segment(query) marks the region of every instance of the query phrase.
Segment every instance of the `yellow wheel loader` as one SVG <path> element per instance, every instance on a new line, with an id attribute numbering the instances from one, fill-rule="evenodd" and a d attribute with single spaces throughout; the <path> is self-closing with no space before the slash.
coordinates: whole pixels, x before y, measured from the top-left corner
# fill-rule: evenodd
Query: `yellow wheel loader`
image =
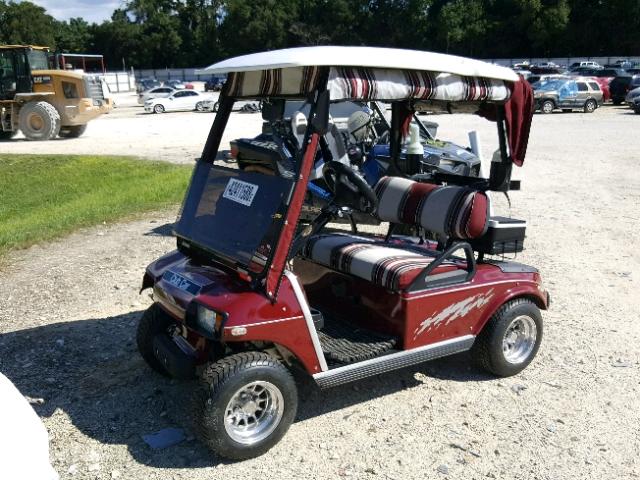
<path id="1" fill-rule="evenodd" d="M 89 121 L 112 109 L 112 101 L 106 95 L 106 87 L 99 76 L 70 71 L 50 69 L 49 48 L 23 45 L 0 45 L 0 141 L 12 138 L 20 130 L 28 140 L 48 140 L 58 136 L 67 138 L 78 137 L 83 134 Z"/>

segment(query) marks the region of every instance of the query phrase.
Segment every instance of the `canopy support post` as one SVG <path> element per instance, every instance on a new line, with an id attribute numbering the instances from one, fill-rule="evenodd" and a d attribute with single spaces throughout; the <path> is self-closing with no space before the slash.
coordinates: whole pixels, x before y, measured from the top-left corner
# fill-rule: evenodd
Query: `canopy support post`
<path id="1" fill-rule="evenodd" d="M 491 165 L 489 183 L 489 190 L 506 192 L 510 190 L 512 167 L 512 161 L 508 152 L 507 147 L 505 121 L 504 107 L 498 107 L 496 110 L 496 120 L 498 131 L 500 154 L 500 162 L 493 161 Z"/>

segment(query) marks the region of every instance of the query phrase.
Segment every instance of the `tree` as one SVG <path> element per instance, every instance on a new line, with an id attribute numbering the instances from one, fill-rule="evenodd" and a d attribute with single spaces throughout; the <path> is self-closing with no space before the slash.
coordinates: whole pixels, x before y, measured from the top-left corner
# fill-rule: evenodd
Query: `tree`
<path id="1" fill-rule="evenodd" d="M 281 48 L 291 45 L 292 36 L 289 32 L 298 14 L 298 0 L 256 0 L 249 2 L 242 0 L 228 0 L 225 8 L 226 14 L 221 23 L 221 33 L 225 47 L 223 54 L 230 56 L 265 50 Z"/>
<path id="2" fill-rule="evenodd" d="M 147 66 L 146 59 L 140 57 L 140 44 L 141 30 L 140 26 L 131 21 L 124 10 L 116 9 L 112 15 L 111 19 L 99 25 L 91 25 L 90 30 L 92 38 L 90 49 L 93 52 L 104 54 L 105 62 L 109 69 L 120 69 L 124 58 L 126 64 L 142 68 Z"/>
<path id="3" fill-rule="evenodd" d="M 12 44 L 28 44 L 55 47 L 55 26 L 56 22 L 54 18 L 46 13 L 44 8 L 27 1 L 23 1 L 18 3 L 13 2 L 5 3 L 3 0 L 0 4 L 0 42 Z"/>
<path id="4" fill-rule="evenodd" d="M 55 42 L 58 51 L 65 52 L 87 52 L 89 48 L 92 37 L 88 24 L 83 18 L 72 18 L 68 21 L 58 22 L 55 35 Z"/>
<path id="5" fill-rule="evenodd" d="M 482 0 L 455 0 L 441 7 L 436 18 L 436 37 L 439 41 L 438 46 L 446 52 L 452 52 L 469 55 L 477 55 L 482 48 L 482 42 L 486 36 L 487 22 Z"/>

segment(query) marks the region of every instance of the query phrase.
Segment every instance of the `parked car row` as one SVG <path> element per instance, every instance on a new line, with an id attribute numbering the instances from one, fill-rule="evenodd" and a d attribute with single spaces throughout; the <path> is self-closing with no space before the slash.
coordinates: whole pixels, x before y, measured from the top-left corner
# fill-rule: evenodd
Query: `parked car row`
<path id="1" fill-rule="evenodd" d="M 137 80 L 136 85 L 136 92 L 140 94 L 149 90 L 160 87 L 166 87 L 174 89 L 193 89 L 194 87 L 192 83 L 181 81 L 182 80 L 172 79 L 166 80 L 161 82 L 154 78 L 142 78 Z"/>

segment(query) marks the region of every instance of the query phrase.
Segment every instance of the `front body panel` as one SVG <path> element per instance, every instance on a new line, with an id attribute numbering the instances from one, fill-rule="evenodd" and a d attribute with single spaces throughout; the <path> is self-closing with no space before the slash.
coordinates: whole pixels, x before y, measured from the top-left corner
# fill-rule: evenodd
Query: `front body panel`
<path id="1" fill-rule="evenodd" d="M 296 280 L 285 275 L 281 285 L 277 302 L 272 302 L 263 295 L 251 289 L 249 283 L 233 273 L 210 266 L 199 265 L 176 250 L 160 258 L 147 267 L 143 288 L 153 287 L 154 298 L 162 307 L 179 321 L 183 323 L 190 304 L 195 302 L 226 316 L 219 337 L 222 343 L 260 341 L 276 344 L 289 350 L 302 364 L 309 373 L 316 373 L 322 370 L 321 363 L 313 344 L 312 334 L 291 282 Z M 206 348 L 205 344 L 198 348 Z"/>

